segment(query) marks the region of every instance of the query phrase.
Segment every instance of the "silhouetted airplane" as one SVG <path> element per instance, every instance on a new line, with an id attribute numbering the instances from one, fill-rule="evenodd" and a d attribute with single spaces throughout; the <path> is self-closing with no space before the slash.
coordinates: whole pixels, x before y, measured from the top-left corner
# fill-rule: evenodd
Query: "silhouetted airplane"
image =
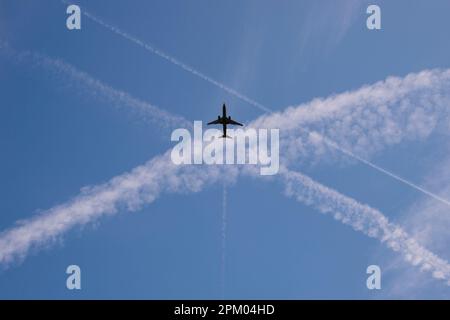
<path id="1" fill-rule="evenodd" d="M 243 124 L 237 122 L 233 120 L 232 120 L 230 116 L 227 117 L 226 114 L 226 106 L 227 105 L 223 104 L 223 115 L 221 118 L 220 115 L 219 115 L 217 120 L 207 123 L 207 125 L 218 124 L 222 124 L 223 128 L 223 133 L 222 138 L 227 138 L 225 137 L 232 138 L 228 136 L 226 134 L 227 130 L 227 126 L 228 124 L 232 125 L 236 125 L 243 126 Z"/>

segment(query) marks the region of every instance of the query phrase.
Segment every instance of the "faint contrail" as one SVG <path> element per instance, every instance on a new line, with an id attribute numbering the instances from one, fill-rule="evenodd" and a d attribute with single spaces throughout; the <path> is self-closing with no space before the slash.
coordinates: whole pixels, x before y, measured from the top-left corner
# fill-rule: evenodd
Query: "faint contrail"
<path id="1" fill-rule="evenodd" d="M 329 145 L 347 155 L 385 174 L 403 183 L 408 185 L 413 188 L 449 206 L 450 206 L 450 201 L 447 200 L 426 190 L 423 188 L 401 177 L 370 162 L 354 154 L 350 151 L 343 148 L 337 145 L 333 142 L 326 138 L 322 136 L 321 137 L 327 145 Z"/>
<path id="2" fill-rule="evenodd" d="M 116 213 L 122 206 L 132 211 L 136 210 L 146 203 L 151 203 L 164 192 L 198 192 L 207 184 L 218 181 L 222 177 L 219 167 L 211 166 L 193 167 L 173 166 L 167 153 L 150 161 L 145 165 L 136 168 L 129 173 L 117 177 L 102 185 L 83 189 L 80 195 L 67 203 L 57 206 L 34 218 L 23 221 L 17 226 L 3 232 L 0 236 L 0 263 L 8 263 L 17 258 L 25 257 L 29 250 L 58 237 L 74 226 L 84 224 L 94 220 L 103 215 Z M 378 211 L 340 194 L 336 191 L 321 185 L 300 173 L 289 172 L 282 175 L 287 185 L 287 193 L 294 196 L 299 200 L 307 204 L 312 205 L 322 212 L 333 212 L 336 218 L 371 236 L 376 237 L 387 244 L 392 250 L 400 251 L 411 264 L 420 266 L 422 270 L 430 270 L 435 278 L 444 279 L 449 285 L 449 264 L 419 245 L 400 228 L 392 224 Z M 224 167 L 231 171 L 230 167 Z"/>
<path id="3" fill-rule="evenodd" d="M 225 288 L 226 266 L 226 242 L 227 220 L 227 187 L 225 183 L 223 183 L 222 204 L 222 215 L 221 244 L 221 248 L 222 252 L 221 259 L 221 289 L 222 299 L 224 298 L 225 294 Z"/>
<path id="4" fill-rule="evenodd" d="M 269 108 L 242 94 L 235 90 L 230 88 L 216 80 L 196 70 L 190 66 L 178 60 L 149 44 L 139 39 L 116 27 L 105 22 L 101 19 L 85 10 L 82 10 L 82 13 L 91 20 L 113 32 L 138 45 L 150 52 L 157 55 L 204 80 L 222 89 L 240 99 L 256 107 L 265 112 L 270 113 L 275 111 Z M 370 162 L 370 161 L 351 152 L 344 153 L 345 154 L 366 165 L 372 168 L 413 188 L 418 191 L 422 192 L 428 196 L 433 195 L 432 197 L 440 202 L 442 198 L 411 182 L 392 173 L 388 173 L 389 171 L 382 168 Z M 328 138 L 329 141 L 333 142 L 337 150 L 343 151 L 345 148 L 339 146 L 339 144 Z M 445 199 L 444 203 L 448 205 L 449 201 Z M 64 1 L 62 2 L 66 3 L 68 2 Z"/>
<path id="5" fill-rule="evenodd" d="M 398 144 L 403 141 L 423 140 L 436 130 L 448 134 L 450 119 L 450 109 L 446 106 L 450 105 L 450 69 L 441 70 L 435 69 L 409 74 L 403 78 L 393 77 L 356 90 L 335 95 L 325 99 L 316 99 L 296 107 L 289 107 L 283 111 L 264 115 L 251 122 L 249 126 L 256 128 L 283 128 L 281 138 L 287 148 L 286 159 L 292 162 L 304 161 L 309 158 L 319 158 L 325 156 L 320 151 L 323 143 L 360 162 L 428 196 L 450 206 L 449 201 L 402 177 L 373 163 L 355 152 L 371 155 L 389 146 Z"/>
<path id="6" fill-rule="evenodd" d="M 29 58 L 39 65 L 42 65 L 56 72 L 70 76 L 73 80 L 95 91 L 96 95 L 101 94 L 114 104 L 124 104 L 144 112 L 149 118 L 161 126 L 165 126 L 170 128 L 179 127 L 190 127 L 192 124 L 187 120 L 180 116 L 171 114 L 160 108 L 138 99 L 123 91 L 117 90 L 85 73 L 60 59 L 54 59 L 38 53 L 23 52 L 19 55 L 20 59 L 24 59 Z M 447 200 L 427 190 L 422 187 L 407 180 L 359 156 L 328 138 L 315 131 L 309 131 L 303 128 L 299 128 L 321 139 L 328 145 L 352 158 L 417 190 L 449 206 L 450 206 L 450 201 Z M 281 122 L 278 126 L 284 126 Z"/>
<path id="7" fill-rule="evenodd" d="M 63 80 L 69 83 L 76 88 L 77 93 L 81 93 L 78 90 L 86 90 L 92 96 L 103 100 L 115 106 L 121 107 L 126 106 L 138 112 L 143 119 L 149 121 L 153 124 L 161 128 L 170 129 L 180 127 L 190 128 L 193 124 L 181 116 L 175 115 L 149 103 L 134 97 L 130 94 L 124 91 L 116 89 L 97 79 L 85 72 L 78 69 L 72 65 L 59 58 L 52 58 L 46 55 L 35 52 L 26 51 L 18 52 L 6 43 L 0 41 L 0 49 L 7 54 L 10 58 L 19 63 L 26 63 L 44 69 L 49 72 L 54 74 Z"/>
<path id="8" fill-rule="evenodd" d="M 105 215 L 116 214 L 122 207 L 132 212 L 154 201 L 165 193 L 175 193 L 198 192 L 207 185 L 221 181 L 224 175 L 236 178 L 238 173 L 235 169 L 228 166 L 174 166 L 170 160 L 170 151 L 134 169 L 130 172 L 116 177 L 101 185 L 82 189 L 80 195 L 65 203 L 52 208 L 33 218 L 21 222 L 0 234 L 0 264 L 7 264 L 17 259 L 23 259 L 30 251 L 56 239 L 73 227 L 88 223 Z M 336 219 L 371 237 L 375 237 L 392 249 L 401 253 L 409 263 L 425 271 L 430 271 L 434 278 L 443 280 L 450 286 L 450 267 L 447 262 L 421 246 L 398 226 L 392 223 L 379 211 L 324 186 L 301 173 L 281 169 L 279 177 L 286 186 L 286 193 L 300 201 L 315 208 L 324 213 L 332 213 Z M 259 174 L 254 174 L 252 170 L 243 170 L 248 174 L 260 178 Z"/>
<path id="9" fill-rule="evenodd" d="M 208 82 L 232 95 L 245 102 L 265 112 L 271 112 L 271 110 L 267 108 L 263 105 L 241 93 L 210 77 L 181 61 L 171 56 L 149 44 L 139 39 L 116 27 L 105 22 L 101 19 L 87 11 L 88 10 L 83 9 L 82 12 L 84 15 L 96 23 L 106 28 L 120 36 L 134 43 L 148 51 L 164 59 L 186 71 Z"/>
<path id="10" fill-rule="evenodd" d="M 0 234 L 0 264 L 8 264 L 17 259 L 21 260 L 32 250 L 57 239 L 71 228 L 89 223 L 103 216 L 118 213 L 122 208 L 131 211 L 136 211 L 146 204 L 151 203 L 165 193 L 175 193 L 198 192 L 207 184 L 211 184 L 223 179 L 222 168 L 215 166 L 177 166 L 172 164 L 169 151 L 164 154 L 154 158 L 143 165 L 135 168 L 131 171 L 115 177 L 103 184 L 91 187 L 83 188 L 78 196 L 67 202 L 56 206 L 30 219 L 20 221 L 13 227 Z M 231 179 L 237 175 L 231 171 L 227 171 L 227 178 Z"/>

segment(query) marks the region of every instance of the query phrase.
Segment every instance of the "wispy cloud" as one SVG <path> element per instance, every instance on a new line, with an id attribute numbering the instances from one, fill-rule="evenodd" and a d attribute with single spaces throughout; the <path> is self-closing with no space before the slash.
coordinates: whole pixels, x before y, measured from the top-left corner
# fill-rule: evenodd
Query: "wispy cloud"
<path id="1" fill-rule="evenodd" d="M 417 267 L 422 271 L 430 272 L 434 278 L 445 281 L 450 287 L 450 266 L 446 260 L 440 258 L 421 245 L 401 227 L 389 221 L 387 217 L 377 210 L 354 200 L 316 182 L 310 178 L 298 172 L 294 172 L 287 170 L 282 170 L 281 176 L 286 184 L 286 194 L 301 202 L 311 206 L 325 214 L 330 214 L 337 220 L 345 224 L 349 225 L 355 230 L 361 232 L 370 237 L 378 239 L 388 247 L 396 252 L 401 253 L 405 260 L 410 264 Z"/>
<path id="2" fill-rule="evenodd" d="M 0 234 L 0 264 L 8 264 L 14 261 L 23 259 L 33 248 L 37 248 L 44 244 L 50 243 L 72 228 L 92 222 L 103 216 L 117 213 L 121 210 L 135 211 L 139 209 L 145 204 L 151 203 L 165 193 L 180 193 L 197 192 L 201 190 L 208 184 L 215 183 L 218 179 L 223 180 L 221 173 L 222 168 L 218 166 L 175 166 L 170 159 L 170 151 L 149 161 L 144 165 L 137 167 L 130 172 L 113 178 L 106 183 L 96 186 L 83 188 L 78 196 L 67 202 L 52 208 L 33 218 L 17 222 L 17 225 L 5 231 Z M 228 171 L 227 178 L 234 179 L 233 171 Z"/>
<path id="3" fill-rule="evenodd" d="M 357 0 L 345 0 L 340 2 L 330 1 L 313 1 L 307 8 L 307 13 L 299 31 L 299 50 L 303 63 L 305 63 L 304 53 L 308 50 L 318 54 L 327 53 L 339 43 L 344 37 L 358 16 L 358 12 L 363 13 L 362 9 L 365 1 Z"/>
<path id="4" fill-rule="evenodd" d="M 449 259 L 450 255 L 448 250 L 450 243 L 450 216 L 448 206 L 429 198 L 423 197 L 414 202 L 399 218 L 399 220 L 407 231 L 419 242 L 439 254 L 444 258 Z M 386 289 L 388 295 L 408 297 L 418 292 L 422 294 L 419 298 L 428 297 L 423 293 L 423 289 L 431 285 L 426 277 L 408 269 L 406 264 L 402 261 L 397 259 L 393 259 L 389 261 L 389 272 L 396 275 L 396 282 L 391 281 Z M 429 188 L 435 190 L 439 190 L 439 194 L 450 199 L 450 156 L 445 159 L 440 161 L 436 161 L 434 166 L 425 178 L 424 184 Z M 450 150 L 450 145 L 441 147 L 446 151 Z M 408 285 L 396 285 L 397 282 Z M 450 297 L 448 291 L 444 296 Z"/>
<path id="5" fill-rule="evenodd" d="M 369 161 L 372 156 L 392 146 L 411 141 L 423 141 L 436 131 L 448 137 L 450 129 L 450 70 L 433 69 L 411 74 L 404 77 L 390 77 L 383 81 L 354 90 L 324 98 L 318 98 L 298 106 L 288 108 L 280 112 L 264 115 L 251 122 L 249 126 L 257 128 L 283 128 L 280 132 L 281 147 L 284 151 L 283 163 L 287 166 L 295 166 L 299 164 L 316 163 L 325 160 L 348 158 L 358 161 L 379 172 L 397 180 L 438 201 L 450 205 L 449 200 L 430 191 L 404 178 Z"/>
<path id="6" fill-rule="evenodd" d="M 450 110 L 448 106 L 450 102 L 450 69 L 435 69 L 409 74 L 404 77 L 389 77 L 385 80 L 369 85 L 364 86 L 359 89 L 336 94 L 326 98 L 316 98 L 309 102 L 293 107 L 289 107 L 282 111 L 262 116 L 252 122 L 252 126 L 264 128 L 284 128 L 282 133 L 290 145 L 293 139 L 298 141 L 292 145 L 296 152 L 301 152 L 300 157 L 316 158 L 322 150 L 319 145 L 324 143 L 318 142 L 309 134 L 316 132 L 361 156 L 369 156 L 390 146 L 406 141 L 426 138 L 434 131 L 440 128 L 442 133 L 446 134 L 450 133 Z M 317 149 L 310 157 L 311 149 Z"/>
<path id="7" fill-rule="evenodd" d="M 114 106 L 122 108 L 129 108 L 138 114 L 140 119 L 147 121 L 160 128 L 171 129 L 179 127 L 184 127 L 189 128 L 193 124 L 182 117 L 168 112 L 156 106 L 137 98 L 122 90 L 116 89 L 92 76 L 86 72 L 82 71 L 61 59 L 57 58 L 52 58 L 46 55 L 35 52 L 25 51 L 21 52 L 17 51 L 7 43 L 0 41 L 0 50 L 10 58 L 19 63 L 32 65 L 54 75 L 63 82 L 71 85 L 69 86 L 81 95 L 86 94 Z"/>

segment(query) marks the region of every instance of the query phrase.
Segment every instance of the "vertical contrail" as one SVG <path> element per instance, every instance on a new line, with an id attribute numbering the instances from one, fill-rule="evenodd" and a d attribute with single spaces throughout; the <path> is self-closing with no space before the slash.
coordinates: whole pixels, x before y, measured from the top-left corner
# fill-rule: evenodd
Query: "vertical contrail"
<path id="1" fill-rule="evenodd" d="M 153 202 L 164 194 L 173 193 L 199 192 L 208 185 L 222 181 L 223 171 L 216 166 L 175 166 L 170 159 L 170 151 L 155 158 L 125 174 L 116 177 L 104 184 L 83 189 L 77 197 L 50 209 L 35 217 L 24 221 L 0 233 L 0 264 L 8 264 L 18 258 L 24 258 L 32 249 L 53 241 L 73 227 L 83 225 L 106 215 L 115 214 L 122 210 L 135 211 L 144 205 Z M 371 237 L 378 239 L 393 250 L 402 254 L 409 263 L 431 273 L 434 278 L 443 280 L 450 286 L 450 267 L 447 262 L 420 245 L 399 226 L 391 222 L 379 211 L 361 203 L 319 183 L 300 173 L 280 168 L 280 178 L 286 189 L 286 194 L 295 198 L 299 201 L 317 209 L 322 213 L 331 214 L 334 218 Z M 227 190 L 224 186 L 222 197 L 222 250 L 222 276 L 225 272 L 226 214 Z M 227 176 L 237 177 L 240 172 L 226 171 Z M 252 170 L 247 170 L 248 174 L 262 178 Z"/>
<path id="2" fill-rule="evenodd" d="M 66 231 L 75 225 L 85 223 L 104 214 L 111 214 L 118 211 L 117 203 L 124 203 L 129 210 L 136 210 L 141 204 L 154 201 L 160 194 L 159 186 L 142 184 L 153 180 L 151 175 L 152 171 L 160 172 L 161 168 L 152 167 L 149 173 L 145 168 L 141 168 L 124 179 L 114 179 L 112 183 L 83 195 L 67 205 L 60 206 L 33 220 L 28 221 L 6 232 L 1 234 L 0 243 L 2 249 L 0 253 L 1 261 L 8 261 L 14 256 L 21 253 L 25 255 L 33 244 L 48 240 Z M 446 261 L 439 258 L 419 245 L 412 239 L 399 227 L 391 223 L 379 212 L 367 206 L 357 203 L 352 199 L 344 197 L 333 190 L 317 184 L 309 178 L 300 174 L 291 173 L 287 176 L 288 188 L 288 194 L 305 203 L 312 204 L 323 213 L 332 212 L 335 218 L 372 237 L 376 237 L 393 249 L 402 253 L 412 265 L 419 265 L 422 270 L 430 270 L 435 278 L 446 280 L 449 285 L 450 269 Z M 226 212 L 226 205 L 227 191 L 224 185 L 223 194 L 222 229 L 222 241 L 223 280 L 225 278 Z M 198 185 L 198 178 L 194 176 L 192 181 L 188 181 L 189 191 L 198 191 L 207 180 Z M 184 182 L 175 180 L 179 175 L 175 175 L 169 179 L 161 179 L 160 184 L 167 180 L 175 181 L 174 185 L 166 188 L 171 191 L 176 190 Z M 429 195 L 433 195 L 422 188 L 418 190 Z M 143 195 L 137 191 L 145 186 Z M 366 164 L 376 167 L 368 161 L 364 160 Z M 393 177 L 388 171 L 382 172 Z M 353 155 L 349 154 L 354 158 L 361 161 Z M 403 179 L 399 181 L 408 182 Z M 406 183 L 410 186 L 415 185 Z"/>
<path id="3" fill-rule="evenodd" d="M 143 100 L 137 98 L 133 96 L 128 92 L 116 89 L 85 72 L 59 58 L 53 58 L 41 53 L 29 51 L 18 51 L 13 48 L 7 43 L 0 40 L 0 53 L 5 53 L 7 57 L 15 63 L 29 65 L 33 68 L 42 68 L 47 72 L 57 77 L 58 83 L 62 81 L 69 84 L 71 89 L 75 87 L 78 94 L 82 95 L 87 92 L 97 99 L 107 102 L 108 104 L 121 107 L 126 106 L 134 111 L 139 113 L 140 118 L 148 121 L 162 129 L 170 129 L 180 127 L 190 128 L 193 124 L 181 116 L 173 114 Z"/>
<path id="4" fill-rule="evenodd" d="M 226 183 L 223 183 L 222 202 L 222 214 L 221 219 L 222 217 L 221 232 L 221 291 L 222 299 L 226 298 L 225 297 L 225 285 L 226 263 L 226 242 L 227 220 L 227 188 Z"/>

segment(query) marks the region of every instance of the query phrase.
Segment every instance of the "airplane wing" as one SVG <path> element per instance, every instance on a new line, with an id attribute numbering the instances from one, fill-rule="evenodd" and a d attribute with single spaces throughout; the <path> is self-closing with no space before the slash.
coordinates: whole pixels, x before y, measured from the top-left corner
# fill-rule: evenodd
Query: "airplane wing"
<path id="1" fill-rule="evenodd" d="M 226 118 L 228 119 L 226 119 L 227 124 L 229 124 L 242 126 L 244 125 L 231 119 Z"/>
<path id="2" fill-rule="evenodd" d="M 222 122 L 222 121 L 218 119 L 213 121 L 212 121 L 208 123 L 207 124 L 207 125 L 216 124 L 221 124 Z"/>

